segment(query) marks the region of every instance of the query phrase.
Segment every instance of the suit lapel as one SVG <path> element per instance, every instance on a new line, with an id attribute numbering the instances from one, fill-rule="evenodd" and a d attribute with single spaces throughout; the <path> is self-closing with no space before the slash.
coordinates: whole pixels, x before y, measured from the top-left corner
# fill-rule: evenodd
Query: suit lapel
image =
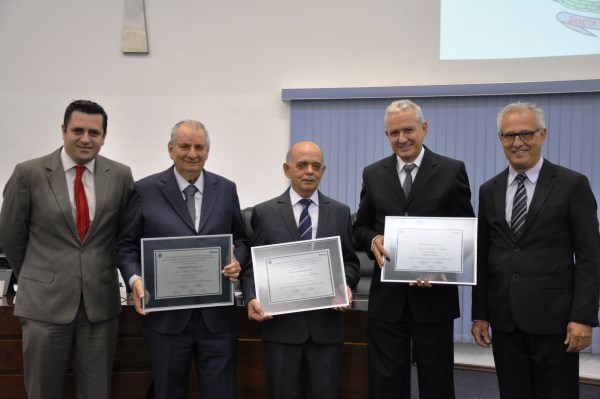
<path id="1" fill-rule="evenodd" d="M 318 191 L 319 199 L 319 207 L 318 226 L 317 231 L 316 238 L 323 238 L 326 233 L 329 218 L 330 214 L 330 200 L 323 195 Z"/>
<path id="2" fill-rule="evenodd" d="M 52 191 L 65 219 L 68 226 L 69 226 L 74 237 L 79 241 L 79 236 L 77 232 L 68 190 L 65 175 L 60 157 L 60 149 L 55 152 L 46 165 L 46 168 L 48 172 L 47 178 Z"/>
<path id="3" fill-rule="evenodd" d="M 202 202 L 200 215 L 200 219 L 198 231 L 202 231 L 203 228 L 206 223 L 219 195 L 218 180 L 210 173 L 203 171 L 204 175 L 204 188 L 202 196 Z"/>
<path id="4" fill-rule="evenodd" d="M 295 219 L 290 199 L 289 188 L 281 196 L 277 198 L 278 210 L 287 229 L 292 240 L 293 241 L 297 241 L 302 240 L 298 228 L 297 223 Z"/>
<path id="5" fill-rule="evenodd" d="M 409 194 L 408 203 L 414 200 L 427 185 L 429 181 L 433 178 L 437 172 L 438 163 L 436 154 L 431 151 L 425 146 L 425 153 L 423 159 L 419 168 L 418 169 L 417 174 Z"/>
<path id="6" fill-rule="evenodd" d="M 498 175 L 494 178 L 493 193 L 493 202 L 494 208 L 502 226 L 508 236 L 514 240 L 514 235 L 511 229 L 506 220 L 506 196 L 508 173 L 508 167 L 505 171 Z"/>
<path id="7" fill-rule="evenodd" d="M 109 164 L 102 158 L 98 156 L 95 163 L 94 180 L 96 203 L 94 218 L 90 227 L 89 232 L 85 237 L 86 241 L 91 234 L 92 234 L 100 219 L 100 217 L 105 207 L 109 193 L 109 189 L 111 178 Z"/>
<path id="8" fill-rule="evenodd" d="M 195 227 L 191 219 L 178 184 L 174 174 L 174 167 L 171 167 L 160 175 L 160 180 L 162 184 L 161 191 L 168 202 L 180 217 L 193 232 L 195 232 Z"/>
<path id="9" fill-rule="evenodd" d="M 397 169 L 397 161 L 396 154 L 394 154 L 386 160 L 386 161 L 383 165 L 383 178 L 386 183 L 389 187 L 396 199 L 394 202 L 397 202 L 404 205 L 407 201 L 402 188 L 400 184 L 400 181 Z"/>
<path id="10" fill-rule="evenodd" d="M 525 235 L 529 226 L 530 226 L 544 204 L 546 202 L 555 186 L 556 169 L 553 164 L 544 159 L 535 189 L 533 197 L 530 204 L 523 229 L 523 235 Z"/>

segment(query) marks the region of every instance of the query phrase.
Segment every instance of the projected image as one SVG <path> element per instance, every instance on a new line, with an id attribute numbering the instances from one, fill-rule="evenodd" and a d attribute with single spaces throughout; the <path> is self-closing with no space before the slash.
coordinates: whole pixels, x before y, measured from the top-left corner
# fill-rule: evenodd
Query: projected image
<path id="1" fill-rule="evenodd" d="M 484 0 L 441 0 L 440 60 L 495 59 L 544 57 L 600 54 L 600 1 L 580 0 L 504 0 L 500 1 Z"/>

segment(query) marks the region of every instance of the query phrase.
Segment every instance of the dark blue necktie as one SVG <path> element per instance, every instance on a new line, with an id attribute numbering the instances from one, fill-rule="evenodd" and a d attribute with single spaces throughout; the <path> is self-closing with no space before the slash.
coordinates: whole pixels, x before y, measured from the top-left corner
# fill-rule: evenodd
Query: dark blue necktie
<path id="1" fill-rule="evenodd" d="M 518 185 L 517 190 L 514 197 L 511 220 L 511 227 L 516 239 L 519 239 L 523 231 L 523 227 L 525 222 L 527 211 L 527 195 L 525 187 L 524 182 L 528 177 L 524 174 L 518 174 L 515 179 L 518 181 Z"/>
<path id="2" fill-rule="evenodd" d="M 303 207 L 302 211 L 300 215 L 299 223 L 298 227 L 301 238 L 301 240 L 308 240 L 312 239 L 312 222 L 308 210 L 310 203 L 311 205 L 311 200 L 307 199 L 301 199 L 299 202 Z"/>

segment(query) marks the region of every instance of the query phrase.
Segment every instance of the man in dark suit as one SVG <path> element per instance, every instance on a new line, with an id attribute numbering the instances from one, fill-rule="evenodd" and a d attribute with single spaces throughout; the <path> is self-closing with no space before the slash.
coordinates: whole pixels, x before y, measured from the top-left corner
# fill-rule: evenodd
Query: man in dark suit
<path id="1" fill-rule="evenodd" d="M 18 282 L 18 292 L 14 312 L 22 325 L 25 387 L 29 398 L 61 398 L 70 355 L 73 351 L 77 397 L 108 398 L 117 336 L 117 316 L 121 309 L 118 273 L 113 254 L 119 216 L 133 188 L 133 178 L 128 167 L 98 155 L 106 137 L 108 116 L 101 106 L 91 101 L 79 100 L 71 103 L 66 110 L 62 127 L 64 146 L 51 154 L 17 165 L 5 188 L 0 220 L 0 242 Z"/>
<path id="2" fill-rule="evenodd" d="M 208 133 L 199 121 L 186 120 L 176 124 L 172 130 L 168 151 L 175 165 L 165 171 L 145 178 L 135 183 L 135 188 L 124 215 L 117 245 L 119 265 L 124 278 L 132 286 L 136 310 L 143 315 L 141 303 L 145 294 L 141 277 L 140 238 L 227 234 L 232 234 L 234 243 L 234 258 L 231 264 L 225 266 L 222 273 L 233 282 L 237 280 L 249 256 L 249 245 L 242 218 L 235 183 L 205 170 L 204 166 L 209 154 L 210 143 Z M 145 315 L 143 322 L 144 339 L 151 356 L 156 398 L 187 398 L 188 377 L 193 356 L 195 360 L 201 398 L 234 398 L 236 394 L 236 345 L 237 339 L 235 306 L 221 306 L 181 310 L 161 311 Z M 195 216 L 191 217 L 190 204 Z"/>
<path id="3" fill-rule="evenodd" d="M 493 339 L 492 345 L 501 397 L 513 399 L 556 398 L 579 398 L 579 352 L 591 344 L 592 327 L 598 326 L 598 309 L 600 285 L 600 238 L 596 202 L 586 176 L 551 163 L 542 157 L 542 148 L 547 135 L 543 110 L 535 104 L 518 102 L 510 104 L 500 111 L 497 117 L 499 136 L 509 167 L 480 187 L 478 234 L 478 285 L 473 289 L 472 333 L 479 346 L 488 347 L 492 341 L 488 330 L 491 323 Z"/>
<path id="4" fill-rule="evenodd" d="M 474 216 L 470 200 L 471 193 L 465 168 L 463 163 L 434 153 L 422 144 L 428 128 L 419 106 L 407 99 L 390 103 L 385 112 L 385 133 L 395 154 L 364 168 L 359 208 L 353 230 L 357 243 L 376 260 L 369 296 L 368 333 L 369 383 L 370 398 L 410 398 L 410 376 L 411 338 L 417 363 L 420 398 L 454 398 L 453 367 L 453 320 L 460 315 L 457 286 L 449 285 L 431 285 L 426 279 L 414 283 L 385 283 L 380 280 L 384 257 L 389 255 L 384 247 L 385 216 L 448 217 L 470 217 Z M 403 190 L 409 186 L 408 197 Z"/>
<path id="5" fill-rule="evenodd" d="M 299 398 L 301 367 L 304 358 L 306 364 L 308 381 L 307 388 L 308 398 L 319 399 L 337 398 L 339 373 L 343 349 L 343 321 L 341 312 L 350 307 L 330 309 L 308 311 L 274 316 L 264 314 L 256 296 L 252 268 L 242 276 L 242 288 L 250 320 L 262 321 L 261 334 L 270 399 Z M 253 246 L 268 245 L 302 240 L 299 229 L 302 210 L 307 206 L 310 220 L 310 234 L 305 235 L 303 239 L 309 239 L 340 236 L 349 301 L 352 301 L 352 290 L 359 281 L 359 261 L 352 248 L 350 226 L 350 212 L 347 206 L 324 195 L 318 191 L 318 185 L 326 168 L 320 148 L 312 142 L 300 142 L 291 147 L 283 167 L 285 175 L 291 180 L 291 187 L 280 196 L 254 207 L 251 220 Z M 304 200 L 308 200 L 307 205 L 303 205 Z"/>

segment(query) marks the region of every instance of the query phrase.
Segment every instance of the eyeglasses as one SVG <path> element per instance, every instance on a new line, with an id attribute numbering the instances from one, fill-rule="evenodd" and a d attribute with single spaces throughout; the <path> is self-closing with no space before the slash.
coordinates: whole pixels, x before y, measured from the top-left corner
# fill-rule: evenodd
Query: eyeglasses
<path id="1" fill-rule="evenodd" d="M 509 132 L 504 133 L 500 132 L 499 135 L 503 142 L 508 143 L 513 143 L 518 135 L 522 142 L 528 142 L 532 140 L 535 133 L 536 133 L 543 129 L 538 129 L 534 131 Z"/>

